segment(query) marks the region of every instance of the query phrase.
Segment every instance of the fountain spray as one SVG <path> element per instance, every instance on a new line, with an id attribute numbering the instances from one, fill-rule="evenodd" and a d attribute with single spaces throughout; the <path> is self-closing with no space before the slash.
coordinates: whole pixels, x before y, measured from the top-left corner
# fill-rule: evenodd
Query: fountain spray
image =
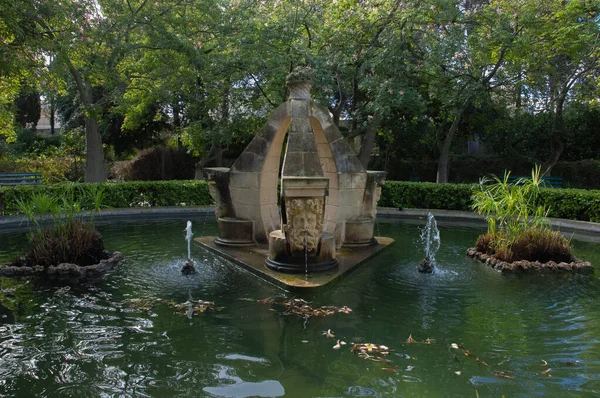
<path id="1" fill-rule="evenodd" d="M 440 246 L 440 236 L 436 221 L 432 213 L 428 213 L 427 223 L 425 227 L 421 232 L 421 241 L 424 245 L 425 258 L 420 262 L 418 269 L 419 272 L 428 273 L 432 273 L 436 265 L 435 256 Z"/>
<path id="2" fill-rule="evenodd" d="M 193 260 L 191 258 L 191 242 L 193 234 L 192 231 L 192 222 L 187 220 L 186 230 L 185 228 L 186 233 L 186 237 L 188 253 L 187 260 L 181 270 L 183 274 L 187 275 L 196 273 Z"/>

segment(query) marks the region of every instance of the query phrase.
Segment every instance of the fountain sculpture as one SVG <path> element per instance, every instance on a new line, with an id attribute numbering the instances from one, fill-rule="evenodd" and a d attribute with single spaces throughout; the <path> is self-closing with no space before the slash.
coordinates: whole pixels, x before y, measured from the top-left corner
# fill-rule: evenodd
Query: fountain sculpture
<path id="1" fill-rule="evenodd" d="M 340 133 L 328 111 L 311 100 L 312 72 L 309 68 L 296 68 L 286 79 L 291 96 L 285 103 L 276 108 L 264 127 L 254 138 L 231 168 L 207 168 L 197 171 L 197 177 L 210 180 L 209 190 L 215 201 L 219 235 L 214 241 L 198 238 L 198 242 L 239 263 L 247 265 L 248 251 L 265 256 L 260 267 L 252 266 L 257 271 L 276 278 L 279 273 L 300 274 L 331 270 L 330 275 L 342 274 L 391 243 L 391 239 L 374 237 L 376 207 L 384 177 L 384 172 L 366 170 Z M 286 135 L 287 142 L 279 181 L 281 156 Z M 350 258 L 340 263 L 342 253 L 351 253 Z M 276 193 L 280 181 L 280 210 Z"/>

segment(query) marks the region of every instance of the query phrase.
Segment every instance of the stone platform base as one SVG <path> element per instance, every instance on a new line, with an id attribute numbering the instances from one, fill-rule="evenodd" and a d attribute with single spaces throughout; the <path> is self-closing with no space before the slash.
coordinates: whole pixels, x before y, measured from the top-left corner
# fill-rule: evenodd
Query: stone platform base
<path id="1" fill-rule="evenodd" d="M 343 248 L 335 253 L 339 266 L 333 269 L 309 274 L 307 279 L 305 274 L 290 274 L 280 273 L 269 269 L 264 265 L 269 253 L 267 246 L 243 247 L 226 247 L 217 245 L 214 237 L 201 237 L 194 239 L 197 244 L 222 257 L 233 262 L 267 281 L 287 289 L 296 289 L 317 288 L 325 285 L 347 274 L 366 262 L 392 244 L 395 240 L 385 237 L 376 237 L 377 244 L 372 246 L 357 248 Z"/>

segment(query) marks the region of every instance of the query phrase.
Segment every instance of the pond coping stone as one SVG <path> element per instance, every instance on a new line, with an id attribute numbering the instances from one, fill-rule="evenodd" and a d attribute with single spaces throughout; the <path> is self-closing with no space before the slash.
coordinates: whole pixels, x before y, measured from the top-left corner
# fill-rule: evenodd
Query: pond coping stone
<path id="1" fill-rule="evenodd" d="M 40 265 L 30 266 L 15 266 L 4 264 L 0 264 L 0 276 L 8 277 L 27 276 L 71 277 L 80 278 L 90 277 L 98 275 L 112 268 L 124 259 L 124 255 L 120 252 L 116 251 L 112 253 L 105 252 L 108 257 L 96 264 L 85 266 L 81 266 L 70 263 L 62 263 L 55 266 L 50 266 L 46 268 Z"/>
<path id="2" fill-rule="evenodd" d="M 478 251 L 474 248 L 469 248 L 466 253 L 470 257 L 491 267 L 495 270 L 503 273 L 526 272 L 592 272 L 593 268 L 592 264 L 586 261 L 582 261 L 576 258 L 571 262 L 559 262 L 549 261 L 545 263 L 534 261 L 521 260 L 510 262 L 502 261 L 492 255 Z"/>

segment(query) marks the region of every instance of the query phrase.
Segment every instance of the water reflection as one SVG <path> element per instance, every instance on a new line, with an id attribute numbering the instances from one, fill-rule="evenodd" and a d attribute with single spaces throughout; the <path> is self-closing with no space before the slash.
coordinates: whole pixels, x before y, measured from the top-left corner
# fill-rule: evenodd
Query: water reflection
<path id="1" fill-rule="evenodd" d="M 273 380 L 269 380 L 258 382 L 244 382 L 240 377 L 236 376 L 233 368 L 222 365 L 217 365 L 217 372 L 216 377 L 220 382 L 228 381 L 228 383 L 213 387 L 204 387 L 203 391 L 207 393 L 211 396 L 220 397 L 242 398 L 249 397 L 279 397 L 284 395 L 285 391 L 280 382 Z"/>

